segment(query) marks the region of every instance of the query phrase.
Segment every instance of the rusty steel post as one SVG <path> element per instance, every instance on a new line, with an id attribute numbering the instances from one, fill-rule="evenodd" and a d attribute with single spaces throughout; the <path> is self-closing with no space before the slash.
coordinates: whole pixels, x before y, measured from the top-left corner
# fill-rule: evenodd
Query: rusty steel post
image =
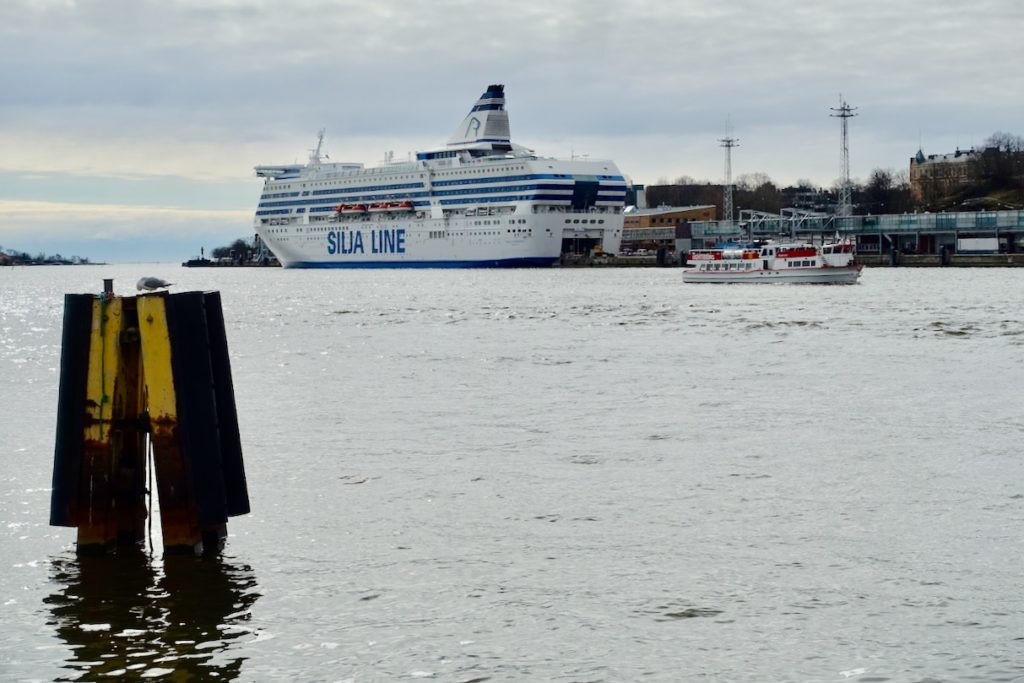
<path id="1" fill-rule="evenodd" d="M 219 294 L 195 292 L 171 295 L 163 292 L 130 297 L 112 296 L 112 281 L 105 280 L 103 295 L 66 295 L 50 524 L 78 527 L 78 553 L 108 552 L 118 545 L 137 545 L 143 542 L 146 517 L 146 432 L 153 451 L 165 554 L 217 553 L 227 537 L 227 517 L 250 512 Z"/>
<path id="2" fill-rule="evenodd" d="M 200 552 L 202 548 L 202 537 L 193 489 L 182 450 L 178 418 L 178 403 L 173 374 L 171 338 L 167 319 L 166 296 L 161 294 L 139 296 L 137 301 L 140 329 L 145 391 L 150 425 L 150 436 L 154 453 L 154 463 L 161 513 L 161 523 L 165 552 L 176 553 Z"/>

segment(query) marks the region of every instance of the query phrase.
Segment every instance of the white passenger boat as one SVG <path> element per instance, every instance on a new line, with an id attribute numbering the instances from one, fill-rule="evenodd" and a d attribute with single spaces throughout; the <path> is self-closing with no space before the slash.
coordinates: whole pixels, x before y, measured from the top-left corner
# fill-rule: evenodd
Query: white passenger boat
<path id="1" fill-rule="evenodd" d="M 864 265 L 854 262 L 854 245 L 849 242 L 838 242 L 819 246 L 806 243 L 769 243 L 758 246 L 737 246 L 691 251 L 687 257 L 691 266 L 683 270 L 683 281 L 689 283 L 771 283 L 854 284 L 860 276 Z"/>

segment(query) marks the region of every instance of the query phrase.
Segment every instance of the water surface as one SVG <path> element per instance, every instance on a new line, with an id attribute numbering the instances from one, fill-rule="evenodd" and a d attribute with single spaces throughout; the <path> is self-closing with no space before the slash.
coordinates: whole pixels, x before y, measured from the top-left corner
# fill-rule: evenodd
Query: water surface
<path id="1" fill-rule="evenodd" d="M 1024 269 L 868 269 L 856 287 L 683 285 L 677 269 L 336 272 L 125 266 L 0 268 L 0 603 L 0 674 L 7 680 L 99 679 L 106 675 L 181 680 L 485 680 L 1024 681 L 1024 602 L 1020 589 L 1024 484 L 1020 387 L 1024 385 Z M 142 274 L 174 279 L 177 288 L 222 291 L 253 514 L 231 520 L 223 559 L 165 561 L 143 550 L 114 559 L 76 559 L 73 530 L 47 527 L 64 293 L 98 291 L 105 276 L 126 292 Z"/>

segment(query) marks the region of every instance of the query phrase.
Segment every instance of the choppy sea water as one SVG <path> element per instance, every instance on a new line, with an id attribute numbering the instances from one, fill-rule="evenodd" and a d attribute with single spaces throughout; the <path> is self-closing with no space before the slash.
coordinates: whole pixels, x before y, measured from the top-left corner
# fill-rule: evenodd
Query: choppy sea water
<path id="1" fill-rule="evenodd" d="M 1024 524 L 1024 269 L 868 269 L 859 285 L 846 287 L 683 285 L 678 269 L 325 272 L 125 266 L 0 268 L 0 679 L 79 680 L 514 681 L 1024 681 L 1023 529 Z M 144 550 L 112 559 L 77 559 L 73 530 L 47 526 L 64 293 L 99 291 L 106 276 L 125 294 L 142 274 L 177 281 L 176 290 L 216 289 L 222 292 L 253 514 L 230 520 L 228 545 L 220 560 L 163 559 Z"/>

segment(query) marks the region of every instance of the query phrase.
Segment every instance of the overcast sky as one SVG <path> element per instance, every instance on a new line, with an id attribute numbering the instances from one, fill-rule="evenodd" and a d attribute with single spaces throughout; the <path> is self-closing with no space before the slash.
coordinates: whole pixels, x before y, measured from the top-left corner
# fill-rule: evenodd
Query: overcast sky
<path id="1" fill-rule="evenodd" d="M 781 185 L 805 178 L 830 187 L 839 174 L 840 124 L 828 115 L 842 95 L 859 113 L 850 123 L 851 175 L 864 180 L 875 167 L 903 171 L 920 144 L 927 154 L 977 146 L 997 130 L 1024 135 L 1024 55 L 1020 43 L 1024 4 L 1018 0 L 864 0 L 857 2 L 791 1 L 475 0 L 1 0 L 0 13 L 0 247 L 113 260 L 174 261 L 251 234 L 251 219 L 262 183 L 252 174 L 254 164 L 304 161 L 319 128 L 327 128 L 325 148 L 333 160 L 375 164 L 390 150 L 398 157 L 444 142 L 488 83 L 505 83 L 513 140 L 548 156 L 586 155 L 610 159 L 639 184 L 685 176 L 721 183 L 725 157 L 717 142 L 730 126 L 740 145 L 733 152 L 733 174 L 764 173 Z"/>

